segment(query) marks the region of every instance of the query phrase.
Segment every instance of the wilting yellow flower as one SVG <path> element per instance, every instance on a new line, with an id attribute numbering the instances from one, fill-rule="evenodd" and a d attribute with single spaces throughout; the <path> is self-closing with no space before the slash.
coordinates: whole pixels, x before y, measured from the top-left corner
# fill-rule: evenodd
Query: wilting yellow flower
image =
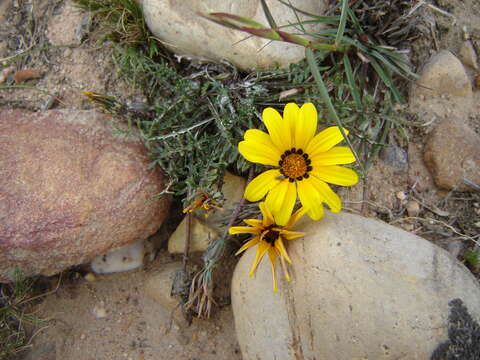
<path id="1" fill-rule="evenodd" d="M 190 203 L 187 207 L 183 209 L 183 213 L 189 213 L 193 212 L 198 209 L 202 209 L 206 211 L 206 216 L 208 216 L 208 212 L 214 209 L 220 209 L 220 204 L 215 201 L 208 193 L 203 190 L 198 190 L 194 195 L 188 198 L 196 197 L 196 199 Z"/>
<path id="2" fill-rule="evenodd" d="M 244 140 L 238 144 L 239 151 L 248 161 L 276 167 L 277 168 L 265 171 L 250 182 L 245 191 L 245 198 L 251 202 L 259 201 L 266 195 L 266 204 L 275 216 L 278 225 L 285 225 L 293 210 L 297 197 L 297 193 L 302 204 L 307 210 L 308 215 L 314 220 L 320 219 L 323 215 L 323 202 L 327 204 L 332 212 L 339 212 L 341 208 L 341 200 L 327 183 L 344 186 L 350 186 L 358 183 L 358 175 L 352 170 L 337 165 L 353 163 L 356 157 L 348 147 L 340 146 L 335 146 L 344 139 L 338 127 L 334 126 L 327 128 L 316 135 L 317 125 L 317 112 L 313 103 L 306 103 L 300 108 L 294 103 L 289 103 L 284 107 L 283 118 L 274 108 L 267 108 L 263 111 L 262 119 L 268 130 L 268 134 L 257 129 L 250 129 L 245 132 Z M 349 133 L 344 129 L 345 134 Z"/>
<path id="3" fill-rule="evenodd" d="M 290 240 L 304 236 L 306 233 L 289 231 L 295 224 L 305 213 L 303 207 L 297 211 L 288 219 L 287 224 L 283 226 L 277 225 L 273 216 L 265 202 L 259 204 L 263 219 L 262 220 L 254 219 L 247 219 L 243 221 L 250 226 L 236 226 L 229 229 L 229 234 L 236 234 L 247 233 L 255 235 L 254 237 L 243 245 L 236 254 L 237 255 L 253 246 L 258 245 L 255 258 L 250 271 L 250 276 L 253 276 L 259 263 L 265 254 L 268 254 L 272 269 L 273 283 L 274 291 L 278 291 L 276 280 L 276 274 L 275 270 L 276 264 L 276 257 L 280 258 L 282 267 L 287 281 L 291 281 L 285 261 L 291 264 L 291 260 L 284 246 L 283 240 Z"/>

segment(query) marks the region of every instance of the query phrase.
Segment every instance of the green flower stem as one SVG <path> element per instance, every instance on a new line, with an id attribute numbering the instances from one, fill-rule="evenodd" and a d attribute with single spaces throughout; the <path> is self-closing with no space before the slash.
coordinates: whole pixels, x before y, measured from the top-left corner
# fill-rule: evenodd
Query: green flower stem
<path id="1" fill-rule="evenodd" d="M 338 43 L 332 44 L 313 42 L 304 38 L 287 32 L 282 31 L 277 28 L 269 28 L 253 20 L 243 17 L 226 13 L 210 13 L 208 14 L 200 14 L 205 18 L 224 26 L 234 29 L 243 31 L 253 35 L 267 39 L 287 42 L 322 51 L 341 52 L 347 52 L 350 46 L 351 45 Z"/>

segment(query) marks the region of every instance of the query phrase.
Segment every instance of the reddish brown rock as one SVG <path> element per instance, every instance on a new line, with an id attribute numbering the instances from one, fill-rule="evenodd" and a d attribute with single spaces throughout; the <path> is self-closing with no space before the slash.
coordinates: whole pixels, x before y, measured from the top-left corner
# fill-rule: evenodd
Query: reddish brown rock
<path id="1" fill-rule="evenodd" d="M 480 137 L 470 128 L 460 120 L 455 118 L 451 118 L 443 121 L 432 131 L 431 135 L 426 144 L 424 152 L 424 159 L 426 164 L 433 176 L 435 183 L 441 188 L 452 190 L 467 191 L 472 189 L 464 183 L 464 179 L 476 184 L 480 184 Z"/>
<path id="2" fill-rule="evenodd" d="M 52 111 L 41 113 L 34 113 L 22 110 L 2 110 L 0 117 L 0 281 L 10 281 L 13 269 L 17 266 L 30 275 L 37 274 L 51 275 L 74 265 L 89 261 L 96 255 L 147 237 L 157 231 L 167 214 L 170 199 L 166 197 L 154 197 L 164 189 L 164 179 L 158 171 L 147 171 L 149 160 L 144 147 L 133 139 L 112 135 L 111 120 L 101 114 L 91 111 Z"/>

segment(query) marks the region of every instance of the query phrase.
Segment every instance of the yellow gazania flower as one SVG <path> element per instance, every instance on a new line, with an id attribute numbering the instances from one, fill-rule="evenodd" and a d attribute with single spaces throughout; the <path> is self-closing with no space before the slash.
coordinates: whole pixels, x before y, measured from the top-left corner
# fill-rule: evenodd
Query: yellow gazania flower
<path id="1" fill-rule="evenodd" d="M 352 170 L 337 165 L 353 163 L 356 157 L 348 147 L 340 146 L 334 146 L 344 140 L 339 128 L 335 126 L 329 127 L 315 135 L 317 128 L 317 112 L 313 103 L 306 103 L 300 108 L 294 103 L 289 103 L 284 107 L 283 117 L 273 108 L 264 109 L 262 119 L 268 130 L 268 134 L 257 129 L 247 130 L 244 135 L 244 140 L 238 144 L 239 151 L 248 161 L 276 167 L 261 174 L 248 184 L 245 193 L 245 199 L 254 202 L 261 200 L 266 194 L 266 204 L 275 216 L 277 223 L 282 225 L 286 224 L 296 202 L 297 193 L 302 204 L 307 210 L 308 215 L 314 220 L 319 220 L 323 215 L 323 202 L 327 204 L 332 212 L 339 212 L 341 208 L 341 200 L 327 183 L 344 186 L 350 186 L 358 183 L 358 175 Z M 345 134 L 349 133 L 344 129 Z"/>
<path id="2" fill-rule="evenodd" d="M 281 226 L 277 225 L 273 216 L 265 202 L 261 202 L 259 206 L 262 214 L 263 220 L 253 219 L 247 219 L 243 221 L 250 226 L 236 226 L 229 229 L 229 234 L 236 234 L 247 233 L 255 235 L 252 239 L 247 242 L 237 251 L 236 256 L 254 245 L 258 245 L 256 255 L 250 271 L 250 276 L 253 276 L 259 263 L 265 254 L 268 254 L 272 269 L 273 282 L 274 292 L 278 290 L 277 286 L 275 269 L 276 265 L 276 257 L 280 258 L 282 267 L 287 281 L 291 281 L 285 261 L 291 264 L 292 262 L 284 246 L 283 240 L 290 240 L 304 236 L 306 233 L 289 231 L 295 224 L 305 213 L 304 208 L 299 209 L 289 218 L 285 226 Z"/>

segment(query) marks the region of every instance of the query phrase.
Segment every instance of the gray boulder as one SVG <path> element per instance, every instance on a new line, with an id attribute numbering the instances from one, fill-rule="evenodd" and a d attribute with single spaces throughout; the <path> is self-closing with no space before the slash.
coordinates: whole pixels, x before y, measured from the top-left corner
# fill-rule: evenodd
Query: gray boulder
<path id="1" fill-rule="evenodd" d="M 304 218 L 294 229 L 307 233 L 306 237 L 288 242 L 287 249 L 293 262 L 293 280 L 290 284 L 281 279 L 278 293 L 273 293 L 270 264 L 264 257 L 253 279 L 247 275 L 257 249 L 249 249 L 236 266 L 232 283 L 232 301 L 237 334 L 244 360 L 288 359 L 297 358 L 330 360 L 343 359 L 429 359 L 436 348 L 448 339 L 449 301 L 459 298 L 477 320 L 480 315 L 480 286 L 472 274 L 446 251 L 417 236 L 379 221 L 345 213 L 337 214 L 327 213 L 323 220 L 316 222 Z"/>

